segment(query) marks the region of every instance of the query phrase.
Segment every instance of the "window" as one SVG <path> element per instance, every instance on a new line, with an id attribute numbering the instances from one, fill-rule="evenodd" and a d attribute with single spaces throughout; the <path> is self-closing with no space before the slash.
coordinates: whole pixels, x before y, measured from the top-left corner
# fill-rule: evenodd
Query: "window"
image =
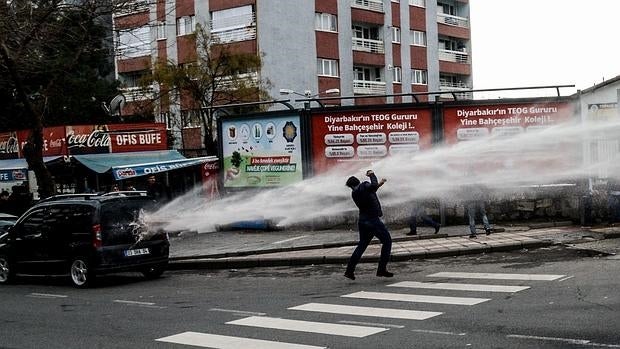
<path id="1" fill-rule="evenodd" d="M 401 35 L 400 28 L 396 27 L 392 27 L 392 43 L 400 43 L 401 41 Z"/>
<path id="2" fill-rule="evenodd" d="M 324 31 L 337 32 L 337 18 L 335 15 L 326 13 L 315 13 L 315 29 L 320 31 Z"/>
<path id="3" fill-rule="evenodd" d="M 164 22 L 158 22 L 157 25 L 157 40 L 166 39 L 166 23 Z"/>
<path id="4" fill-rule="evenodd" d="M 402 68 L 400 67 L 393 67 L 393 82 L 396 83 L 401 83 L 402 81 Z"/>
<path id="5" fill-rule="evenodd" d="M 256 26 L 254 13 L 252 5 L 243 6 L 217 11 L 211 12 L 211 32 L 216 39 L 223 43 L 229 42 L 249 40 L 256 38 Z"/>
<path id="6" fill-rule="evenodd" d="M 131 88 L 132 87 L 140 87 L 141 85 L 141 79 L 142 79 L 146 76 L 147 72 L 148 71 L 136 71 L 138 72 L 134 72 L 119 74 L 119 80 L 120 80 L 123 87 Z"/>
<path id="7" fill-rule="evenodd" d="M 413 6 L 421 7 L 425 7 L 425 0 L 409 0 L 409 4 Z"/>
<path id="8" fill-rule="evenodd" d="M 326 76 L 337 77 L 339 76 L 338 65 L 338 61 L 336 60 L 327 59 L 319 58 L 317 61 L 318 75 L 321 76 Z"/>
<path id="9" fill-rule="evenodd" d="M 412 84 L 425 85 L 427 84 L 427 71 L 425 70 L 413 69 L 411 70 L 412 74 Z"/>
<path id="10" fill-rule="evenodd" d="M 425 47 L 426 45 L 426 33 L 422 31 L 413 30 L 411 31 L 412 39 L 412 45 L 415 46 L 421 46 Z"/>
<path id="11" fill-rule="evenodd" d="M 47 212 L 43 209 L 40 209 L 33 211 L 22 221 L 21 226 L 18 231 L 18 236 L 26 240 L 28 239 L 33 240 L 33 239 L 40 240 L 43 238 L 42 233 L 49 230 L 45 223 L 47 216 Z"/>
<path id="12" fill-rule="evenodd" d="M 195 30 L 195 16 L 191 15 L 193 16 L 186 16 L 178 18 L 177 19 L 177 36 L 181 36 L 190 34 L 194 32 Z"/>
<path id="13" fill-rule="evenodd" d="M 150 26 L 144 26 L 127 30 L 118 30 L 117 33 L 118 55 L 124 58 L 131 58 L 150 55 L 151 46 L 150 43 Z"/>

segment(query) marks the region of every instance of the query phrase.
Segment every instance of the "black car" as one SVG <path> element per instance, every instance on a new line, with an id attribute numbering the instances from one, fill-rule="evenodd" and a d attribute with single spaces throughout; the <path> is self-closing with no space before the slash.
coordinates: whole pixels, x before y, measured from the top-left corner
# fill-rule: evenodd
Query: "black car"
<path id="1" fill-rule="evenodd" d="M 93 283 L 97 275 L 114 272 L 140 271 L 148 278 L 158 278 L 167 267 L 169 254 L 169 243 L 167 234 L 163 231 L 155 229 L 149 229 L 142 219 L 144 212 L 152 208 L 153 201 L 147 197 L 133 196 L 114 196 L 108 197 L 95 196 L 91 197 L 49 201 L 35 205 L 20 217 L 13 227 L 9 228 L 8 235 L 0 239 L 0 284 L 12 281 L 16 274 L 41 275 L 64 275 L 69 274 L 74 285 L 78 287 L 86 287 Z"/>

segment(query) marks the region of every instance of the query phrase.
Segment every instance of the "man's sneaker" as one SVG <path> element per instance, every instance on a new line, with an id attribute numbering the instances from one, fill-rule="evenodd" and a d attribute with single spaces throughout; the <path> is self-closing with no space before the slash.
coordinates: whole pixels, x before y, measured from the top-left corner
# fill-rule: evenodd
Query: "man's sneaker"
<path id="1" fill-rule="evenodd" d="M 387 270 L 385 271 L 377 271 L 377 274 L 375 274 L 379 277 L 392 277 L 395 275 L 392 273 L 387 271 Z"/>
<path id="2" fill-rule="evenodd" d="M 486 228 L 488 229 L 485 229 L 486 235 L 490 235 L 492 231 L 490 228 Z"/>
<path id="3" fill-rule="evenodd" d="M 417 232 L 416 231 L 409 231 L 409 232 L 404 235 L 413 236 L 417 235 Z"/>
<path id="4" fill-rule="evenodd" d="M 353 280 L 355 280 L 355 276 L 353 272 L 345 272 L 344 275 L 346 278 Z"/>
<path id="5" fill-rule="evenodd" d="M 436 227 L 435 225 L 435 229 L 434 234 L 437 234 L 439 231 L 441 226 L 439 223 Z"/>
<path id="6" fill-rule="evenodd" d="M 473 233 L 469 235 L 469 238 L 475 238 L 478 236 L 474 233 Z"/>

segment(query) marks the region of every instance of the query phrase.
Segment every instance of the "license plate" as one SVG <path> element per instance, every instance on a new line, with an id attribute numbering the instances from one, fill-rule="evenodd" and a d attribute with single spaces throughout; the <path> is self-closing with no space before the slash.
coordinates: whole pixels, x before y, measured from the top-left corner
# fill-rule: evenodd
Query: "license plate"
<path id="1" fill-rule="evenodd" d="M 130 256 L 147 255 L 150 253 L 148 248 L 140 248 L 142 249 L 137 249 L 125 250 L 125 256 L 130 257 Z"/>

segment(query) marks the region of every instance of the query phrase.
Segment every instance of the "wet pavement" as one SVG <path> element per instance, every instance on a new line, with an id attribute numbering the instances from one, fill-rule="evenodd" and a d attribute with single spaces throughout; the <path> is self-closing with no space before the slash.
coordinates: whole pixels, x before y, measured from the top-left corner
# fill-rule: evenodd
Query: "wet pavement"
<path id="1" fill-rule="evenodd" d="M 225 231 L 206 233 L 185 232 L 171 236 L 170 269 L 174 270 L 189 269 L 215 269 L 326 264 L 343 264 L 347 262 L 357 242 L 358 234 L 354 226 L 324 230 L 292 230 L 270 231 L 249 230 Z M 393 240 L 392 261 L 401 261 L 424 258 L 433 258 L 545 247 L 556 244 L 579 245 L 620 237 L 620 226 L 608 227 L 586 227 L 576 226 L 569 222 L 550 222 L 546 223 L 509 225 L 496 225 L 492 234 L 486 236 L 480 227 L 477 238 L 469 238 L 469 227 L 464 225 L 442 227 L 438 234 L 434 234 L 434 229 L 430 227 L 418 227 L 418 236 L 406 236 L 407 229 L 393 229 L 389 227 Z M 375 238 L 366 251 L 361 262 L 377 262 L 380 252 L 380 245 Z"/>

